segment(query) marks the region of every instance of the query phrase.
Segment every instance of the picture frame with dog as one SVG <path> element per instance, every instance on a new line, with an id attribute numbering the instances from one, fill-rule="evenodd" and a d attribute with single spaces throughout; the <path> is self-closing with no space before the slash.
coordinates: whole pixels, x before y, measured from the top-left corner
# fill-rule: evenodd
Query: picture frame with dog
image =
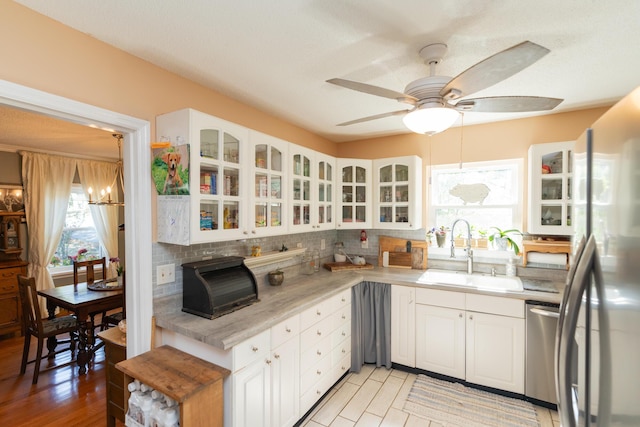
<path id="1" fill-rule="evenodd" d="M 189 155 L 189 144 L 173 146 L 163 148 L 153 149 L 152 171 L 152 177 L 156 190 L 159 195 L 189 195 L 189 164 L 190 160 Z"/>

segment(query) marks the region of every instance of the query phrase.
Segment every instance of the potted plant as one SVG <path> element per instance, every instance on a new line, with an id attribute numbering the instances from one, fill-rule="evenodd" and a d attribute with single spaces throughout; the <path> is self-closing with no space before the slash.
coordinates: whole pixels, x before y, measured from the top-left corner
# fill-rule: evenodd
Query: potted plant
<path id="1" fill-rule="evenodd" d="M 278 269 L 275 270 L 268 273 L 268 280 L 270 285 L 274 286 L 278 286 L 282 284 L 284 279 L 284 272 L 278 268 Z"/>
<path id="2" fill-rule="evenodd" d="M 430 240 L 432 235 L 435 235 L 438 247 L 444 247 L 446 236 L 446 235 L 448 228 L 444 226 L 437 227 L 439 228 L 434 227 L 431 229 L 427 231 L 427 236 Z"/>
<path id="3" fill-rule="evenodd" d="M 492 227 L 489 229 L 493 229 L 496 231 L 488 236 L 489 241 L 495 243 L 499 250 L 507 250 L 507 248 L 513 248 L 515 255 L 519 255 L 520 251 L 517 243 L 509 236 L 514 235 L 518 235 L 522 236 L 522 232 L 516 229 L 503 230 L 498 227 Z"/>

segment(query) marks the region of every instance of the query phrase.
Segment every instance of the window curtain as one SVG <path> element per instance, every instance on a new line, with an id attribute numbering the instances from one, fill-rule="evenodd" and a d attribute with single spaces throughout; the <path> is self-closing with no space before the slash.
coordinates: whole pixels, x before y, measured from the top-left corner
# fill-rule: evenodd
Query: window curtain
<path id="1" fill-rule="evenodd" d="M 391 285 L 366 281 L 352 287 L 352 357 L 351 372 L 360 372 L 363 363 L 375 363 L 377 367 L 385 366 L 388 370 L 392 367 L 391 356 Z"/>
<path id="2" fill-rule="evenodd" d="M 22 156 L 22 178 L 24 189 L 25 211 L 27 223 L 29 231 L 28 235 L 29 261 L 28 274 L 35 278 L 37 289 L 42 290 L 55 287 L 52 278 L 48 271 L 47 266 L 54 255 L 60 240 L 64 226 L 73 179 L 76 169 L 76 159 L 39 153 L 25 152 L 19 152 Z"/>
<path id="3" fill-rule="evenodd" d="M 118 189 L 119 183 L 115 182 L 117 163 L 88 160 L 77 160 L 78 175 L 82 185 L 83 190 L 88 196 L 88 188 L 90 187 L 94 190 L 94 194 L 110 185 L 112 189 L 112 200 L 117 201 L 120 196 Z M 108 254 L 108 258 L 118 256 L 118 216 L 119 210 L 117 207 L 109 206 L 91 205 L 90 208 L 93 220 L 99 237 Z M 112 277 L 116 276 L 115 266 L 109 263 L 107 277 Z"/>

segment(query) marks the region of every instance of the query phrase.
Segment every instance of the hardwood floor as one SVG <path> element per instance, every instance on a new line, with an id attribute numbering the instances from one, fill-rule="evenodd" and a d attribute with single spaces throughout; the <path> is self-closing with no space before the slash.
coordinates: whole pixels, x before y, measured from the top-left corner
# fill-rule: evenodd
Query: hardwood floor
<path id="1" fill-rule="evenodd" d="M 4 426 L 106 426 L 106 407 L 105 360 L 104 349 L 98 350 L 87 375 L 79 375 L 77 366 L 73 364 L 45 372 L 41 370 L 37 385 L 31 385 L 34 365 L 29 363 L 25 375 L 19 374 L 24 339 L 20 337 L 0 339 L 0 419 Z M 71 355 L 67 352 L 56 356 L 55 363 L 62 364 L 69 361 Z M 30 361 L 35 354 L 36 341 L 32 339 Z M 47 366 L 46 360 L 41 366 Z M 125 426 L 118 422 L 116 426 Z"/>

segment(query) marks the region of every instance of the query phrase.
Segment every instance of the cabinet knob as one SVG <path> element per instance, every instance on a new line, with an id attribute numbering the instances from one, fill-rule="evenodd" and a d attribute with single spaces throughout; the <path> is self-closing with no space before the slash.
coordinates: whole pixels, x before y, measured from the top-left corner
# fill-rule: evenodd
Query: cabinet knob
<path id="1" fill-rule="evenodd" d="M 345 354 L 346 353 L 346 349 L 342 349 L 342 353 Z"/>
<path id="2" fill-rule="evenodd" d="M 248 232 L 246 231 L 243 232 L 244 235 L 248 235 Z"/>
<path id="3" fill-rule="evenodd" d="M 252 232 L 252 234 L 256 234 L 256 230 L 252 230 L 251 234 Z"/>
<path id="4" fill-rule="evenodd" d="M 321 316 L 321 311 L 319 310 L 317 310 L 316 314 L 319 316 Z"/>
<path id="5" fill-rule="evenodd" d="M 471 313 L 469 316 L 470 321 L 471 320 L 473 320 L 473 316 Z"/>
<path id="6" fill-rule="evenodd" d="M 323 335 L 322 334 L 322 333 L 319 329 L 317 332 L 318 337 L 319 336 Z"/>
<path id="7" fill-rule="evenodd" d="M 342 333 L 342 336 L 346 336 L 346 332 L 344 330 Z"/>
<path id="8" fill-rule="evenodd" d="M 344 314 L 342 314 L 342 318 L 343 320 L 346 319 L 346 315 Z"/>
<path id="9" fill-rule="evenodd" d="M 341 300 L 341 302 L 346 302 L 346 298 L 344 297 L 342 297 Z"/>
<path id="10" fill-rule="evenodd" d="M 257 352 L 259 349 L 258 347 L 252 346 L 252 348 L 251 348 L 253 352 Z"/>
<path id="11" fill-rule="evenodd" d="M 316 391 L 317 395 L 321 395 L 322 394 L 320 390 L 318 390 Z"/>
<path id="12" fill-rule="evenodd" d="M 317 370 L 317 375 L 322 375 L 322 372 L 319 370 Z"/>
<path id="13" fill-rule="evenodd" d="M 266 363 L 270 365 L 272 362 L 272 361 L 268 359 L 267 358 Z"/>
<path id="14" fill-rule="evenodd" d="M 317 355 L 320 356 L 322 355 L 322 352 L 319 350 L 317 350 Z"/>
<path id="15" fill-rule="evenodd" d="M 461 313 L 459 313 L 459 318 L 462 318 L 463 316 L 463 314 Z"/>
<path id="16" fill-rule="evenodd" d="M 277 359 L 281 358 L 280 357 L 280 355 L 276 353 L 275 355 L 274 353 L 274 358 Z"/>
<path id="17" fill-rule="evenodd" d="M 286 327 L 285 330 L 288 334 L 289 333 L 291 332 L 291 329 L 288 327 Z"/>

